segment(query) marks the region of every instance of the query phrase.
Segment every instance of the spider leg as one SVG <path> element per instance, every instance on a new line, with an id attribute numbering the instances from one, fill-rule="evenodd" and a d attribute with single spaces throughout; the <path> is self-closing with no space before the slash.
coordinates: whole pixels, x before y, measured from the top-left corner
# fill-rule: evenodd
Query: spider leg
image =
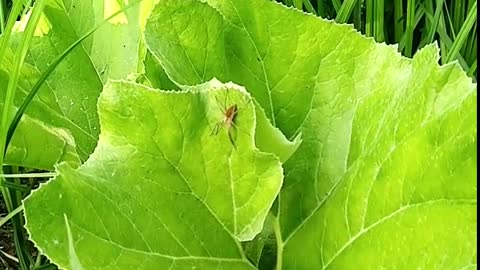
<path id="1" fill-rule="evenodd" d="M 239 128 L 237 124 L 236 126 L 236 124 L 232 122 L 231 124 L 233 128 L 242 132 L 246 135 L 251 136 L 251 134 L 247 132 L 242 129 Z"/>
<path id="2" fill-rule="evenodd" d="M 227 133 L 228 135 L 228 137 L 231 143 L 236 150 L 237 148 L 237 147 L 234 141 L 232 134 L 232 130 L 233 129 L 229 128 Z"/>
<path id="3" fill-rule="evenodd" d="M 222 122 L 217 122 L 213 128 L 210 133 L 210 136 L 215 135 L 217 135 L 221 126 Z"/>
<path id="4" fill-rule="evenodd" d="M 215 96 L 216 102 L 217 102 L 217 106 L 219 107 L 223 114 L 227 113 L 226 112 L 226 106 L 222 106 L 222 105 L 218 97 L 219 96 Z"/>

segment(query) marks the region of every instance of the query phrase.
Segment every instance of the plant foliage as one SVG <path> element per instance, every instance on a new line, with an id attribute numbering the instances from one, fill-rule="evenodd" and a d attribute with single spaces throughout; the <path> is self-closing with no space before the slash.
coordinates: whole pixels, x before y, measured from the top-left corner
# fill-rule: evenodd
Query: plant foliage
<path id="1" fill-rule="evenodd" d="M 476 87 L 457 63 L 438 66 L 439 49 L 434 45 L 426 46 L 412 58 L 404 58 L 392 47 L 361 35 L 349 25 L 341 25 L 267 0 L 162 0 L 157 4 L 147 1 L 130 9 L 75 49 L 47 80 L 23 118 L 6 156 L 6 162 L 40 168 L 56 168 L 59 175 L 33 193 L 24 201 L 28 232 L 40 251 L 61 267 L 70 269 L 337 269 L 476 269 Z M 99 22 L 121 6 L 99 5 L 101 11 L 89 1 L 50 1 L 42 18 L 47 26 L 36 38 L 22 71 L 21 90 L 16 97 L 17 106 L 52 59 Z M 37 141 L 19 139 L 32 128 L 55 147 L 47 153 Z M 0 79 L 8 81 L 10 67 L 4 60 Z M 228 121 L 228 109 L 236 105 L 236 114 Z M 14 51 L 18 34 L 8 49 Z M 34 157 L 48 156 L 35 162 Z"/>

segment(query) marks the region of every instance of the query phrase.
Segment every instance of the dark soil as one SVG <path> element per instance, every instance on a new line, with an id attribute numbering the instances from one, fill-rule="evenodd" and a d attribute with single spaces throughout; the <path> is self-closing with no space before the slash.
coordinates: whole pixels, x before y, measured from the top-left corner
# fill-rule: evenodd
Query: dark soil
<path id="1" fill-rule="evenodd" d="M 17 261 L 17 255 L 15 246 L 15 242 L 13 230 L 12 222 L 10 219 L 7 223 L 0 227 L 0 270 L 15 270 L 19 269 L 19 265 Z M 23 229 L 24 241 L 24 246 L 28 254 L 31 258 L 35 259 L 37 255 L 37 251 L 32 242 L 28 240 L 28 235 L 25 229 Z M 34 179 L 32 180 L 22 179 L 21 184 L 33 190 L 38 188 L 40 182 L 44 182 L 48 179 Z M 1 193 L 0 194 L 0 219 L 6 216 L 8 212 L 5 202 Z M 23 212 L 17 215 L 17 217 L 21 217 L 21 226 L 24 226 Z M 29 194 L 23 194 L 23 198 Z M 40 171 L 29 171 L 32 172 L 42 172 Z"/>
<path id="2" fill-rule="evenodd" d="M 8 258 L 7 254 L 13 257 L 16 257 L 13 234 L 13 229 L 10 221 L 3 225 L 0 229 L 0 269 L 10 270 L 11 269 L 18 269 L 18 264 L 14 261 Z M 2 196 L 0 194 L 0 219 L 7 215 L 7 211 L 6 206 Z"/>

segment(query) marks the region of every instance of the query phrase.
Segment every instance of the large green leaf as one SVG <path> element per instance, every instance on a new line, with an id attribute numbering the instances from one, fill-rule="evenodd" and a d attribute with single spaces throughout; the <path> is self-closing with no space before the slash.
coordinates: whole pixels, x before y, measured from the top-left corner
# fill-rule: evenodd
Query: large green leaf
<path id="1" fill-rule="evenodd" d="M 235 1 L 231 0 L 208 0 L 209 5 L 195 1 L 164 0 L 154 11 L 145 33 L 147 45 L 160 62 L 171 80 L 179 84 L 208 80 L 213 76 L 245 86 L 265 110 L 271 121 L 289 137 L 303 132 L 303 144 L 285 165 L 286 180 L 280 196 L 277 222 L 280 256 L 284 269 L 393 269 L 457 269 L 475 264 L 476 254 L 476 101 L 476 88 L 456 64 L 438 67 L 438 49 L 430 45 L 412 59 L 402 58 L 394 47 L 376 43 L 360 35 L 350 25 L 340 25 L 264 0 Z"/>
<path id="2" fill-rule="evenodd" d="M 262 230 L 264 220 L 280 189 L 283 178 L 281 164 L 273 154 L 259 152 L 254 145 L 255 110 L 247 92 L 216 83 L 206 91 L 165 92 L 126 82 L 112 82 L 107 84 L 99 100 L 99 113 L 102 130 L 97 148 L 86 163 L 76 170 L 64 164 L 58 167 L 59 175 L 30 196 L 25 202 L 27 226 L 33 240 L 43 252 L 61 266 L 74 269 L 80 265 L 85 269 L 186 269 L 191 266 L 200 269 L 252 269 L 237 241 L 250 240 Z M 212 128 L 224 118 L 220 101 L 238 105 L 234 136 L 236 148 L 230 141 L 224 124 L 218 134 L 212 134 Z"/>

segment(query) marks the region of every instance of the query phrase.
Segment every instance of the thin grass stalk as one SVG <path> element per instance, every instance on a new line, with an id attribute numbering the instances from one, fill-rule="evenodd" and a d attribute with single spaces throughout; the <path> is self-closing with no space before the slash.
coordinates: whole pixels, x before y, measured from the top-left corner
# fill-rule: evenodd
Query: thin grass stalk
<path id="1" fill-rule="evenodd" d="M 360 31 L 364 32 L 364 28 L 362 22 L 362 6 L 363 0 L 357 0 L 355 5 L 353 13 L 353 17 L 354 27 Z"/>
<path id="2" fill-rule="evenodd" d="M 4 54 L 8 44 L 9 44 L 10 38 L 13 31 L 13 28 L 17 19 L 17 17 L 21 14 L 25 1 L 21 0 L 17 0 L 19 1 L 15 1 L 9 16 L 6 27 L 5 28 L 3 33 L 2 31 L 2 37 L 0 40 L 0 64 L 3 60 Z M 30 6 L 32 0 L 27 0 L 27 5 Z"/>
<path id="3" fill-rule="evenodd" d="M 5 141 L 6 143 L 7 130 L 11 122 L 14 105 L 14 100 L 20 73 L 23 64 L 35 30 L 44 8 L 47 2 L 46 0 L 37 0 L 32 10 L 32 13 L 27 23 L 26 29 L 19 46 L 14 56 L 13 69 L 9 77 L 6 93 L 3 111 L 1 119 L 0 142 L 0 165 L 4 164 L 4 154 L 6 147 Z M 14 230 L 14 239 L 16 251 L 19 261 L 20 269 L 27 270 L 30 264 L 28 256 L 24 250 L 23 227 L 18 217 L 12 218 L 12 223 Z M 7 207 L 7 211 L 10 212 L 14 210 L 14 206 L 16 203 L 16 192 L 11 193 L 9 189 L 0 184 L 0 186 Z M 0 166 L 0 174 L 3 174 L 3 166 Z M 6 180 L 0 177 L 0 183 L 1 184 Z M 13 18 L 13 17 L 9 18 L 10 22 Z"/>
<path id="4" fill-rule="evenodd" d="M 14 209 L 7 214 L 6 216 L 1 219 L 0 220 L 0 227 L 1 227 L 14 217 L 16 215 L 22 211 L 23 211 L 23 205 L 20 205 L 20 206 L 15 209 Z"/>
<path id="5" fill-rule="evenodd" d="M 312 4 L 310 1 L 311 0 L 303 0 L 303 4 L 305 8 L 306 11 L 308 12 L 316 15 L 317 13 Z"/>
<path id="6" fill-rule="evenodd" d="M 467 73 L 468 76 L 473 77 L 475 76 L 473 76 L 477 69 L 477 59 L 475 59 L 473 63 L 469 69 Z"/>
<path id="7" fill-rule="evenodd" d="M 4 33 L 5 29 L 5 23 L 6 11 L 7 7 L 6 2 L 5 0 L 1 0 L 0 3 L 0 34 Z"/>
<path id="8" fill-rule="evenodd" d="M 385 13 L 384 6 L 384 0 L 378 0 L 375 2 L 374 9 L 374 17 L 373 28 L 374 36 L 376 41 L 381 42 L 385 41 L 384 28 L 385 28 L 384 21 L 384 11 Z"/>
<path id="9" fill-rule="evenodd" d="M 143 1 L 144 0 L 139 0 L 128 5 L 116 12 L 111 15 L 105 19 L 81 37 L 66 49 L 62 54 L 58 56 L 48 68 L 43 72 L 22 103 L 19 108 L 16 112 L 10 125 L 8 129 L 6 140 L 6 145 L 3 151 L 5 153 L 16 129 L 26 109 L 30 103 L 36 95 L 45 81 L 48 77 L 63 60 L 82 42 L 90 36 L 106 23 L 115 17 Z"/>
<path id="10" fill-rule="evenodd" d="M 452 19 L 450 13 L 451 8 L 449 9 L 446 1 L 445 3 L 444 14 L 446 14 L 446 27 L 447 25 L 450 32 L 450 34 L 454 40 L 456 36 L 456 32 L 454 28 Z M 448 25 L 447 23 L 448 21 Z"/>
<path id="11" fill-rule="evenodd" d="M 446 61 L 447 63 L 454 60 L 457 56 L 457 55 L 464 44 L 469 34 L 469 33 L 473 26 L 476 21 L 476 15 L 477 3 L 475 2 L 471 9 L 470 9 L 466 19 L 453 43 L 452 47 L 448 53 Z"/>
<path id="12" fill-rule="evenodd" d="M 404 54 L 408 57 L 412 57 L 413 53 L 413 33 L 415 26 L 415 19 L 416 7 L 415 0 L 407 0 L 407 14 L 406 18 L 405 35 L 405 45 Z"/>
<path id="13" fill-rule="evenodd" d="M 324 0 L 317 0 L 317 14 L 322 17 L 325 18 L 327 14 L 326 15 L 326 10 L 324 4 Z"/>
<path id="14" fill-rule="evenodd" d="M 338 12 L 335 20 L 340 23 L 346 23 L 350 17 L 354 8 L 356 4 L 357 0 L 345 0 L 341 6 Z"/>
<path id="15" fill-rule="evenodd" d="M 365 35 L 369 37 L 372 37 L 373 35 L 373 25 L 374 17 L 373 19 L 374 13 L 374 0 L 366 0 L 365 7 L 366 5 L 366 9 L 365 28 Z"/>
<path id="16" fill-rule="evenodd" d="M 403 1 L 401 0 L 394 0 L 394 38 L 396 43 L 399 43 L 405 31 L 404 30 L 404 18 L 403 5 Z"/>
<path id="17" fill-rule="evenodd" d="M 340 0 L 331 0 L 336 13 L 338 13 L 340 9 L 342 4 Z"/>
<path id="18" fill-rule="evenodd" d="M 467 1 L 463 0 L 462 1 L 456 0 L 458 1 L 452 1 L 453 19 L 453 27 L 455 31 L 455 34 L 459 32 L 462 26 L 465 19 L 465 2 Z"/>
<path id="19" fill-rule="evenodd" d="M 442 9 L 444 1 L 445 0 L 437 0 L 436 3 L 435 12 L 433 20 L 431 23 L 431 26 L 428 32 L 427 38 L 426 41 L 427 44 L 433 42 L 435 37 L 435 32 L 436 34 L 438 26 L 440 19 L 440 17 L 442 14 L 443 9 Z"/>

